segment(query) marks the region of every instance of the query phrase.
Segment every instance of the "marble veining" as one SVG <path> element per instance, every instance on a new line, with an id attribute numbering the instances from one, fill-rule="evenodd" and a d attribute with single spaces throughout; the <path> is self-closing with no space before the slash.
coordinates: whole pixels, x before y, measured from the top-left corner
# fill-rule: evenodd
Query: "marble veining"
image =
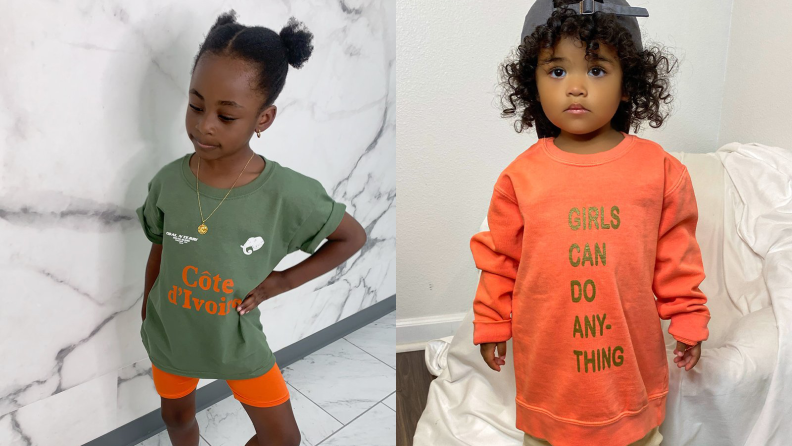
<path id="1" fill-rule="evenodd" d="M 302 69 L 291 71 L 278 102 L 279 114 L 272 127 L 250 142 L 253 150 L 320 181 L 333 198 L 348 205 L 348 212 L 364 225 L 370 238 L 363 249 L 336 269 L 300 287 L 261 304 L 261 320 L 271 346 L 276 351 L 395 294 L 395 78 L 395 2 L 385 0 L 343 0 L 317 3 L 304 0 L 226 2 L 221 6 L 181 0 L 74 4 L 36 0 L 7 4 L 6 17 L 36 16 L 22 25 L 7 19 L 0 73 L 0 205 L 0 275 L 0 351 L 6 359 L 0 365 L 0 445 L 82 444 L 160 407 L 139 333 L 144 271 L 150 247 L 133 212 L 145 199 L 147 183 L 161 166 L 193 150 L 184 127 L 191 61 L 219 13 L 235 8 L 240 23 L 280 29 L 293 14 L 314 33 L 314 53 Z M 344 407 L 354 407 L 360 400 L 352 398 L 327 411 L 345 419 Z M 275 269 L 285 269 L 308 256 L 294 252 Z"/>

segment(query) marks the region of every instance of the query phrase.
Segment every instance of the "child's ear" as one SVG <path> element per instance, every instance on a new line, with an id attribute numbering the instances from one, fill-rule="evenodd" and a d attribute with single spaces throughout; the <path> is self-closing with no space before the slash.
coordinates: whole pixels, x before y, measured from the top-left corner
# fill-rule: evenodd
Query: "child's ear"
<path id="1" fill-rule="evenodd" d="M 270 105 L 263 111 L 259 119 L 257 128 L 262 132 L 269 128 L 272 124 L 276 116 L 277 112 L 277 107 L 274 105 Z"/>

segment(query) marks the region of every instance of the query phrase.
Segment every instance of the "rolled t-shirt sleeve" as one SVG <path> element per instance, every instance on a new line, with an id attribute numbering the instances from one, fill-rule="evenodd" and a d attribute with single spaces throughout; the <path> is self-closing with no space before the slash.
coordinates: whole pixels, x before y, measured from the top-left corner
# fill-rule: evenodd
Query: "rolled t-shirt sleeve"
<path id="1" fill-rule="evenodd" d="M 312 179 L 304 199 L 306 208 L 310 211 L 289 244 L 289 252 L 300 250 L 312 255 L 321 243 L 325 239 L 337 229 L 345 213 L 346 205 L 332 199 L 318 181 Z"/>
<path id="2" fill-rule="evenodd" d="M 137 215 L 146 237 L 152 242 L 158 244 L 162 244 L 163 240 L 164 214 L 157 204 L 160 188 L 155 186 L 153 180 L 148 183 L 148 194 L 143 205 L 136 209 Z"/>

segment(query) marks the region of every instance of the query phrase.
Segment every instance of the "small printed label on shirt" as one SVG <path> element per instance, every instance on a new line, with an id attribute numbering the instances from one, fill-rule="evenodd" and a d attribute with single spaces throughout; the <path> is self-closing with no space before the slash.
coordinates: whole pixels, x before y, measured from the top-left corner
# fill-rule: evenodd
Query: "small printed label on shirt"
<path id="1" fill-rule="evenodd" d="M 263 238 L 259 236 L 260 237 L 252 237 L 248 239 L 244 245 L 240 245 L 243 251 L 246 255 L 251 255 L 255 251 L 259 249 L 263 246 L 264 242 Z"/>
<path id="2" fill-rule="evenodd" d="M 174 240 L 180 244 L 184 244 L 188 243 L 192 241 L 197 241 L 197 238 L 183 235 L 177 234 L 170 232 L 166 232 L 167 235 L 173 237 Z"/>

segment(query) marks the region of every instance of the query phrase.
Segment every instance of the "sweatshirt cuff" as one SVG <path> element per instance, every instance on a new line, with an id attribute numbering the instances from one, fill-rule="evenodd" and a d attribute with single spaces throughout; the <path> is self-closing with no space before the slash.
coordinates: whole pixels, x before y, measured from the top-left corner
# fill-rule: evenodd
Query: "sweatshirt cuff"
<path id="1" fill-rule="evenodd" d="M 695 341 L 678 336 L 671 335 L 675 338 L 674 339 L 680 342 L 689 346 L 693 346 L 697 345 L 697 344 L 702 341 Z"/>
<path id="2" fill-rule="evenodd" d="M 709 334 L 707 325 L 711 317 L 709 314 L 695 313 L 679 313 L 672 316 L 670 325 L 668 331 L 677 341 L 682 342 L 688 345 L 695 345 L 699 342 L 706 340 Z"/>
<path id="3" fill-rule="evenodd" d="M 473 343 L 476 345 L 483 343 L 504 342 L 511 338 L 512 334 L 511 327 L 511 319 L 500 321 L 473 321 L 474 327 Z"/>

